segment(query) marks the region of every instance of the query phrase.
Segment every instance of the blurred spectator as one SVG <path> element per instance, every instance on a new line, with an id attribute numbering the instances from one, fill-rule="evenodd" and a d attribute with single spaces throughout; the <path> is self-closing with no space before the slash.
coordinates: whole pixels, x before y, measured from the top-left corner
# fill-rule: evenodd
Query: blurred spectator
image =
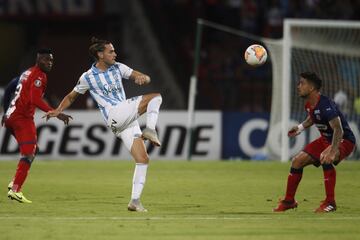
<path id="1" fill-rule="evenodd" d="M 284 14 L 281 8 L 279 0 L 271 0 L 270 7 L 269 5 L 268 10 L 266 16 L 267 23 L 265 27 L 265 31 L 264 36 L 271 38 L 281 38 L 282 36 L 282 31 Z"/>
<path id="2" fill-rule="evenodd" d="M 340 89 L 335 93 L 334 98 L 334 102 L 338 105 L 339 109 L 345 114 L 348 115 L 349 111 L 349 106 L 348 101 L 349 103 L 348 96 L 342 89 Z"/>

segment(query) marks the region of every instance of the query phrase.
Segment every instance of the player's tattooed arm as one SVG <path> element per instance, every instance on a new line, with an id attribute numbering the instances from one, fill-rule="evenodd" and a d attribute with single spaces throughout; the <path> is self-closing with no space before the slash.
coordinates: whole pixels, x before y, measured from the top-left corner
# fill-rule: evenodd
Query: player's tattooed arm
<path id="1" fill-rule="evenodd" d="M 138 71 L 134 70 L 133 70 L 129 78 L 131 79 L 129 80 L 133 80 L 136 84 L 140 85 L 149 84 L 150 82 L 151 81 L 149 76 Z"/>
<path id="2" fill-rule="evenodd" d="M 333 134 L 332 143 L 331 145 L 333 150 L 338 150 L 340 143 L 343 137 L 343 133 L 344 133 L 342 128 L 341 121 L 339 117 L 337 117 L 328 122 L 333 130 Z"/>
<path id="3" fill-rule="evenodd" d="M 333 130 L 333 136 L 331 145 L 329 146 L 321 153 L 320 158 L 320 162 L 323 164 L 328 164 L 332 163 L 339 158 L 339 146 L 343 136 L 343 130 L 341 125 L 341 121 L 339 117 L 337 117 L 333 119 L 328 122 Z"/>

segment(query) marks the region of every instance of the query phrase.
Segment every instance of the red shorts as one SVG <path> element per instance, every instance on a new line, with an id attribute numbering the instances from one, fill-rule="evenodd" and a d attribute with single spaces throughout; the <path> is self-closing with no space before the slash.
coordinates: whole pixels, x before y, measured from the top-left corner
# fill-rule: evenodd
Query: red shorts
<path id="1" fill-rule="evenodd" d="M 17 141 L 19 145 L 21 155 L 35 155 L 36 151 L 37 136 L 36 129 L 34 122 L 32 119 L 18 119 L 14 120 L 10 118 L 5 121 L 5 125 L 11 132 Z"/>
<path id="2" fill-rule="evenodd" d="M 316 166 L 320 166 L 320 156 L 323 151 L 330 145 L 331 145 L 327 140 L 326 138 L 322 136 L 305 146 L 304 150 L 303 151 L 310 155 L 316 162 L 313 164 Z M 339 148 L 340 155 L 338 160 L 333 163 L 336 165 L 341 161 L 351 154 L 354 149 L 355 145 L 354 143 L 346 139 L 342 139 Z"/>

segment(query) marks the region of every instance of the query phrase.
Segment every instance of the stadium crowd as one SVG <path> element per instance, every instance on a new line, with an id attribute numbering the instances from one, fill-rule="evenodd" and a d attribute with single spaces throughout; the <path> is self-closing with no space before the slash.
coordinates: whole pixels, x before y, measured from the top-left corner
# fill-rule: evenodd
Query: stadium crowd
<path id="1" fill-rule="evenodd" d="M 140 0 L 147 17 L 164 54 L 180 86 L 183 96 L 187 96 L 190 77 L 193 73 L 195 36 L 196 30 L 196 19 L 201 18 L 235 28 L 250 34 L 264 37 L 277 39 L 282 37 L 283 18 L 302 18 L 341 19 L 354 20 L 359 19 L 360 1 L 356 0 L 221 0 Z M 86 53 L 87 49 L 80 47 L 89 40 L 89 35 L 108 36 L 117 44 L 123 48 L 128 49 L 123 44 L 124 25 L 129 16 L 126 12 L 125 0 L 118 9 L 114 5 L 119 5 L 118 1 L 106 0 L 95 0 L 100 5 L 107 2 L 110 12 L 97 7 L 86 16 L 78 16 L 80 21 L 74 21 L 65 11 L 59 18 L 53 17 L 51 11 L 41 16 L 35 14 L 24 17 L 21 11 L 17 15 L 10 17 L 2 16 L 3 21 L 4 43 L 1 49 L 8 57 L 1 61 L 2 69 L 0 83 L 0 94 L 10 79 L 21 73 L 33 60 L 34 49 L 43 43 L 47 46 L 51 46 L 57 53 L 57 66 L 50 75 L 52 82 L 49 86 L 47 100 L 52 104 L 57 105 L 61 96 L 70 88 L 75 76 L 79 75 L 79 68 L 89 66 L 90 62 L 85 58 L 78 58 Z M 203 31 L 200 55 L 199 78 L 197 109 L 220 109 L 228 111 L 261 112 L 270 112 L 271 100 L 272 77 L 271 60 L 256 70 L 246 65 L 243 59 L 244 51 L 253 41 L 205 27 Z M 78 108 L 93 105 L 93 100 L 81 100 L 73 107 Z M 73 52 L 72 60 L 78 64 L 68 64 L 68 51 Z M 15 50 L 3 47 L 17 42 L 18 46 Z M 124 52 L 118 58 L 126 62 L 129 54 Z M 63 48 L 66 46 L 67 51 L 56 51 Z M 63 79 L 67 79 L 65 87 Z M 109 27 L 102 28 L 103 24 Z M 70 37 L 67 32 L 72 32 Z"/>

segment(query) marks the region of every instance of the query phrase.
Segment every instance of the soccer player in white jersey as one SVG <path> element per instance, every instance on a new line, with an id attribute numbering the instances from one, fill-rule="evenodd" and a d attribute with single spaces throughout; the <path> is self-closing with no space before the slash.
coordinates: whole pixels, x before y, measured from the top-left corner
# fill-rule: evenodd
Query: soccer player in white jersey
<path id="1" fill-rule="evenodd" d="M 83 73 L 74 89 L 63 99 L 57 109 L 47 112 L 45 116 L 48 119 L 52 117 L 56 117 L 72 104 L 79 94 L 83 94 L 88 90 L 96 102 L 107 125 L 112 130 L 115 135 L 123 140 L 125 146 L 130 152 L 136 163 L 134 172 L 131 199 L 128 205 L 128 211 L 147 212 L 140 202 L 140 198 L 145 182 L 149 159 L 144 143 L 143 139 L 147 139 L 153 144 L 157 146 L 161 145 L 156 132 L 155 127 L 157 121 L 162 98 L 159 93 L 153 93 L 126 99 L 122 79 L 128 79 L 133 80 L 137 85 L 150 84 L 150 77 L 123 64 L 116 61 L 116 53 L 112 43 L 106 40 L 100 40 L 92 37 L 89 52 L 95 61 L 89 70 Z M 141 115 L 146 112 L 147 114 L 146 128 L 141 132 L 137 119 Z"/>

